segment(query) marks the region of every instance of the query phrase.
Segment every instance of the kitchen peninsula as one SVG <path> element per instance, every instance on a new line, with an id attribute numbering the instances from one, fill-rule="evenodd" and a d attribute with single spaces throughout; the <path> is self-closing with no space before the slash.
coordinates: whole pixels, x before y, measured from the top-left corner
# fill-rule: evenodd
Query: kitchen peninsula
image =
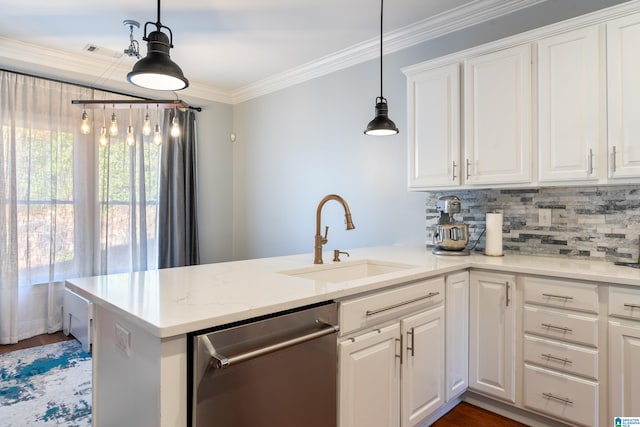
<path id="1" fill-rule="evenodd" d="M 594 262 L 564 258 L 520 256 L 489 257 L 475 254 L 468 257 L 441 257 L 430 254 L 424 247 L 389 246 L 348 250 L 350 257 L 339 264 L 344 267 L 367 259 L 404 267 L 392 272 L 341 282 L 322 281 L 296 276 L 296 271 L 328 268 L 338 263 L 312 266 L 313 256 L 309 254 L 230 262 L 153 271 L 75 279 L 67 282 L 66 287 L 94 303 L 93 370 L 94 389 L 93 412 L 94 426 L 120 425 L 186 427 L 188 386 L 187 369 L 187 333 L 329 300 L 339 301 L 417 281 L 468 271 L 512 276 L 517 279 L 511 284 L 511 298 L 517 308 L 516 324 L 520 324 L 529 289 L 554 285 L 554 280 L 581 289 L 591 289 L 599 299 L 594 309 L 598 314 L 588 314 L 596 321 L 596 331 L 599 335 L 596 396 L 606 401 L 595 417 L 601 420 L 622 414 L 613 409 L 607 414 L 608 389 L 614 382 L 607 381 L 608 373 L 606 345 L 608 312 L 605 303 L 615 301 L 612 289 L 629 294 L 631 299 L 640 305 L 640 271 L 599 261 Z M 537 414 L 543 414 L 535 404 L 528 404 L 522 390 L 522 369 L 518 366 L 513 399 L 503 399 L 519 409 L 532 410 Z M 525 364 L 519 337 L 513 344 L 517 358 L 513 363 Z M 640 317 L 640 309 L 633 309 L 624 316 L 632 322 Z M 470 383 L 470 388 L 486 395 L 490 394 Z M 330 260 L 332 254 L 326 253 L 323 259 Z M 518 336 L 522 335 L 522 327 L 518 326 Z M 554 305 L 544 300 L 540 305 Z"/>

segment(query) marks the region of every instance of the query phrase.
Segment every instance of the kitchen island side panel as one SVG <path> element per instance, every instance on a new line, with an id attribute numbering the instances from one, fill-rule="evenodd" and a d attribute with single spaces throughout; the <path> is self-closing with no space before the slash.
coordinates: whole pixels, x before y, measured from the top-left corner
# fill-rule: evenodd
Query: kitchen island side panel
<path id="1" fill-rule="evenodd" d="M 123 426 L 127 425 L 141 427 L 186 427 L 186 335 L 181 335 L 163 340 L 152 335 L 102 306 L 97 306 L 94 321 L 96 336 L 93 359 L 93 427 Z"/>

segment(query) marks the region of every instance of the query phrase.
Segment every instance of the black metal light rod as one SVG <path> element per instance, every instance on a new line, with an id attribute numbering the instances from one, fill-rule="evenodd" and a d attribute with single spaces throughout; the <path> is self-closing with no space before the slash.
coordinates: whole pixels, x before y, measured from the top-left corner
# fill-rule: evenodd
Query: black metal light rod
<path id="1" fill-rule="evenodd" d="M 157 106 L 160 108 L 174 108 L 191 109 L 199 112 L 202 111 L 202 107 L 197 107 L 191 106 L 183 100 L 143 100 L 139 99 L 137 100 L 71 100 L 72 105 L 76 105 L 81 106 L 87 109 L 98 109 L 104 106 L 110 106 L 113 108 L 145 108 L 148 106 Z"/>

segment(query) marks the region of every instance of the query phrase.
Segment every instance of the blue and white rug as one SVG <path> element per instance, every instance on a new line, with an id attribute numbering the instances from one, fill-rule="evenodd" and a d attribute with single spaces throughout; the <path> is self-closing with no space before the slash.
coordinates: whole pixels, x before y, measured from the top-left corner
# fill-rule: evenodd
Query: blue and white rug
<path id="1" fill-rule="evenodd" d="M 79 342 L 71 340 L 58 343 L 7 353 L 0 356 L 0 426 L 5 427 L 49 427 L 54 426 L 77 427 L 91 427 L 91 355 L 83 351 Z"/>

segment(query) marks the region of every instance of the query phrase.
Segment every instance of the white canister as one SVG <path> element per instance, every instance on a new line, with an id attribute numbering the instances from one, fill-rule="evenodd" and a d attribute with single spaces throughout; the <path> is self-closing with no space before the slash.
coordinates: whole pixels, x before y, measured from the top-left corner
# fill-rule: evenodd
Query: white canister
<path id="1" fill-rule="evenodd" d="M 492 256 L 503 256 L 503 238 L 502 234 L 503 220 L 503 214 L 498 212 L 491 212 L 486 214 L 486 236 L 485 255 Z"/>

